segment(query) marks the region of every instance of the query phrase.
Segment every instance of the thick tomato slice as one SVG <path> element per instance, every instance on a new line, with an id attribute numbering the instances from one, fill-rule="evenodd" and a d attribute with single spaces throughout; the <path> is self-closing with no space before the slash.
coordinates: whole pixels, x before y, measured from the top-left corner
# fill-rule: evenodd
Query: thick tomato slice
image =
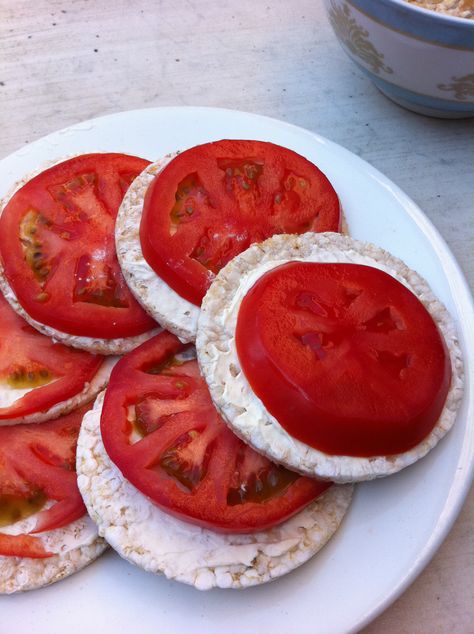
<path id="1" fill-rule="evenodd" d="M 198 146 L 179 154 L 157 175 L 147 191 L 140 229 L 141 246 L 145 258 L 158 275 L 182 297 L 199 306 L 215 274 L 234 257 L 255 242 L 259 242 L 275 234 L 314 231 L 339 231 L 341 217 L 338 197 L 327 178 L 316 166 L 300 155 L 283 147 L 260 141 L 225 140 Z"/>
<path id="2" fill-rule="evenodd" d="M 71 413 L 56 420 L 43 423 L 0 428 L 0 555 L 8 556 L 43 557 L 52 555 L 45 551 L 40 540 L 34 534 L 62 527 L 83 516 L 86 511 L 77 485 L 75 462 L 77 439 L 83 415 L 90 409 L 91 403 Z M 28 534 L 13 535 L 2 532 L 2 528 L 26 518 L 37 512 L 37 519 L 33 530 Z"/>
<path id="3" fill-rule="evenodd" d="M 89 154 L 73 158 L 50 168 L 30 180 L 16 192 L 6 206 L 0 218 L 0 252 L 6 277 L 22 306 L 31 317 L 42 323 L 69 334 L 109 339 L 138 335 L 157 325 L 142 309 L 130 293 L 121 274 L 115 251 L 114 232 L 115 219 L 122 199 L 130 183 L 150 163 L 141 158 L 119 154 Z"/>
<path id="4" fill-rule="evenodd" d="M 205 381 L 201 378 L 196 360 L 191 357 L 193 349 L 180 343 L 176 337 L 165 331 L 123 357 L 115 367 L 106 393 L 101 421 L 101 432 L 106 452 L 128 480 L 165 511 L 182 519 L 221 532 L 239 533 L 256 531 L 278 524 L 297 512 L 324 491 L 330 484 L 306 478 L 274 464 L 248 447 L 226 427 L 212 403 Z"/>
<path id="5" fill-rule="evenodd" d="M 45 411 L 57 403 L 67 400 L 82 391 L 85 384 L 91 381 L 103 362 L 103 357 L 72 349 L 57 343 L 35 330 L 17 314 L 0 293 L 0 390 L 12 392 L 16 389 L 21 390 L 32 390 L 18 398 L 7 406 L 0 407 L 0 421 L 26 416 L 32 413 Z"/>
<path id="6" fill-rule="evenodd" d="M 389 455 L 407 451 L 426 437 L 434 426 L 442 410 L 450 384 L 451 366 L 444 342 L 431 316 L 414 294 L 388 274 L 375 268 L 353 264 L 329 264 L 294 262 L 277 267 L 260 278 L 243 300 L 239 310 L 236 332 L 237 352 L 246 378 L 267 409 L 293 437 L 329 454 L 359 456 Z"/>

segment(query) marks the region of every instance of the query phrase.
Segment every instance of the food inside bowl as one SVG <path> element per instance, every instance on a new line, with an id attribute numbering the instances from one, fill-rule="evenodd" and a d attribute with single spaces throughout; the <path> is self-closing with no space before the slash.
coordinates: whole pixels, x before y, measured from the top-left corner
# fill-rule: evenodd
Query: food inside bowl
<path id="1" fill-rule="evenodd" d="M 470 19 L 474 19 L 474 0 L 406 0 L 410 3 L 423 8 L 442 13 L 458 17 Z"/>

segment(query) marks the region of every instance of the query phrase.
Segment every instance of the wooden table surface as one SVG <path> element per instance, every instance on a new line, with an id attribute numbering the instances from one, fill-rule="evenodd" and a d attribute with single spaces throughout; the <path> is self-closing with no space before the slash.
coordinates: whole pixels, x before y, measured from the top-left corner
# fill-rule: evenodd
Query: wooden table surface
<path id="1" fill-rule="evenodd" d="M 421 208 L 440 231 L 457 258 L 469 282 L 474 287 L 474 120 L 448 121 L 426 118 L 403 110 L 383 97 L 343 53 L 330 30 L 320 0 L 273 1 L 229 0 L 115 0 L 0 0 L 0 158 L 48 133 L 86 119 L 117 111 L 164 105 L 199 105 L 228 107 L 272 116 L 320 133 L 362 157 L 400 186 Z M 363 631 L 367 634 L 474 632 L 474 492 L 472 488 L 459 518 L 434 559 L 402 597 Z"/>

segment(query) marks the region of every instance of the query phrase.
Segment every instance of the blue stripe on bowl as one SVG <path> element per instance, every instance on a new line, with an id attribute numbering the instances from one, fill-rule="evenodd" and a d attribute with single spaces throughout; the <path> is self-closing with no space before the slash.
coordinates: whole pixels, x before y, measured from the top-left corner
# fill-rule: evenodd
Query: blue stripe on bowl
<path id="1" fill-rule="evenodd" d="M 461 49 L 474 50 L 474 20 L 454 17 L 426 10 L 407 3 L 405 0 L 347 0 L 348 3 L 379 22 L 383 23 L 389 28 L 408 34 L 428 42 Z"/>
<path id="2" fill-rule="evenodd" d="M 448 118 L 461 118 L 474 117 L 474 103 L 466 103 L 426 96 L 400 87 L 388 82 L 373 74 L 358 63 L 354 63 L 370 78 L 381 92 L 396 103 L 406 108 L 421 114 L 437 117 Z"/>

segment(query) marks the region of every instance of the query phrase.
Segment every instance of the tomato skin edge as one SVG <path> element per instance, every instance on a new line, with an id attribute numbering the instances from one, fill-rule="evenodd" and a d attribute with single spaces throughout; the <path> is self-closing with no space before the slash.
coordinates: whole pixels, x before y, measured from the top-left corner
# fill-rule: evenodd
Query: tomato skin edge
<path id="1" fill-rule="evenodd" d="M 233 523 L 226 524 L 207 521 L 199 516 L 193 517 L 161 505 L 154 501 L 152 502 L 165 513 L 189 524 L 203 528 L 219 534 L 226 534 L 230 535 L 235 534 L 251 534 L 276 528 L 302 511 L 315 501 L 334 485 L 332 482 L 320 481 L 320 492 L 315 496 L 314 489 L 307 496 L 298 507 L 293 508 L 286 513 L 279 514 L 278 521 L 270 520 L 267 523 L 263 522 L 256 522 L 252 516 L 252 509 L 248 510 L 249 521 L 243 523 L 244 514 L 239 518 L 241 523 L 238 527 Z M 306 478 L 314 482 L 316 478 Z"/>
<path id="2" fill-rule="evenodd" d="M 54 556 L 55 554 L 45 550 L 41 540 L 36 537 L 32 537 L 26 534 L 16 535 L 8 535 L 4 533 L 0 533 L 0 556 L 39 559 L 45 559 Z"/>
<path id="3" fill-rule="evenodd" d="M 58 507 L 55 512 L 54 507 L 49 511 L 44 511 L 44 517 L 40 511 L 35 528 L 31 532 L 32 535 L 64 527 L 81 518 L 87 513 L 85 505 L 78 491 L 77 495 L 61 502 L 57 503 Z M 59 515 L 60 521 L 56 521 Z"/>

